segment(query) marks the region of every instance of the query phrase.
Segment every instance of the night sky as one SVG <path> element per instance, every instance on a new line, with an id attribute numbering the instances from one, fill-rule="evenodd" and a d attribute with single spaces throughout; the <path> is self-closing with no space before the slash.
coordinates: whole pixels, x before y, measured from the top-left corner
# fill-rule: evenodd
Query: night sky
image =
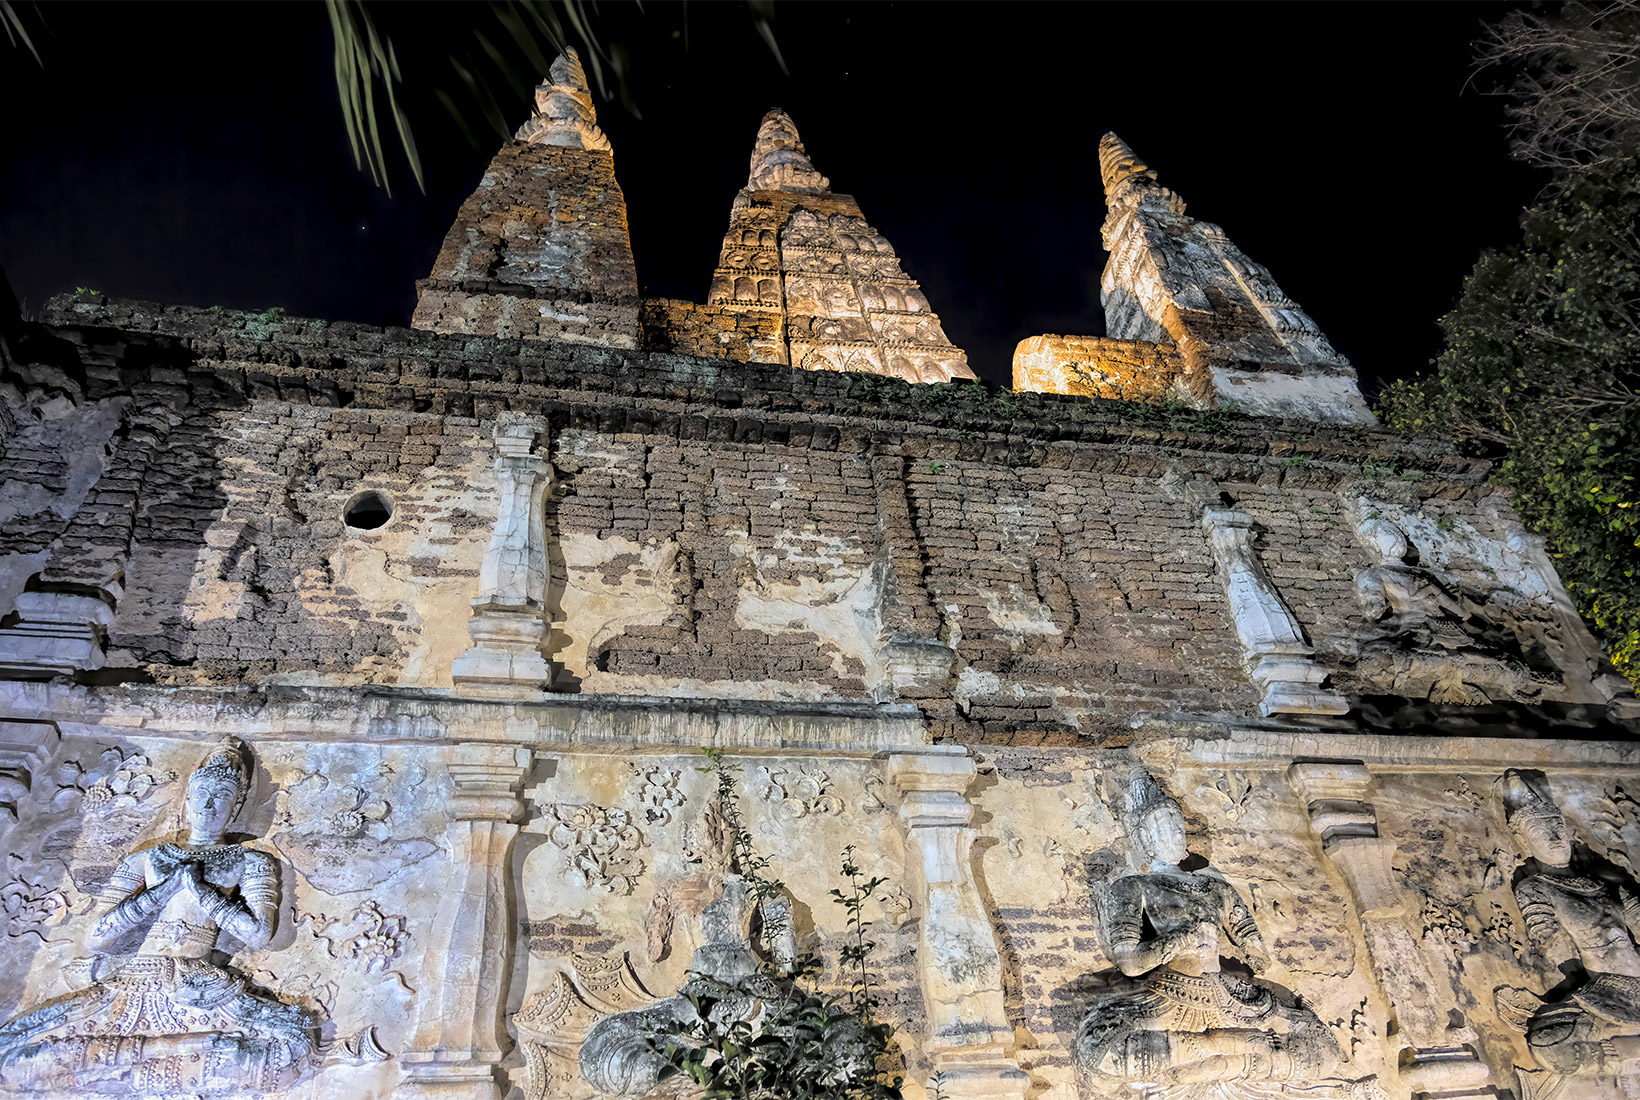
<path id="1" fill-rule="evenodd" d="M 1450 308 L 1480 251 L 1508 243 L 1545 177 L 1508 158 L 1501 101 L 1470 88 L 1471 40 L 1503 4 L 1186 4 L 776 3 L 773 29 L 791 72 L 783 76 L 741 3 L 603 2 L 595 29 L 630 51 L 636 117 L 612 101 L 598 108 L 627 200 L 643 294 L 702 300 L 761 114 L 777 105 L 792 113 L 817 168 L 863 205 L 983 379 L 1006 381 L 1015 343 L 1035 333 L 1101 333 L 1098 136 L 1114 128 L 1204 220 L 1216 222 L 1313 316 L 1369 383 L 1418 371 L 1440 349 L 1436 318 Z M 9 106 L 0 152 L 0 264 L 28 310 L 77 285 L 114 295 L 402 326 L 453 216 L 498 145 L 448 63 L 451 49 L 472 50 L 474 28 L 498 32 L 486 5 L 403 4 L 372 9 L 401 54 L 411 118 L 428 172 L 422 195 L 394 153 L 391 198 L 353 167 L 336 101 L 328 20 L 319 4 L 144 4 L 24 6 L 46 65 L 0 44 L 0 100 Z M 439 86 L 470 107 L 482 149 L 471 147 L 433 95 Z M 527 113 L 520 98 L 506 108 L 513 126 Z"/>

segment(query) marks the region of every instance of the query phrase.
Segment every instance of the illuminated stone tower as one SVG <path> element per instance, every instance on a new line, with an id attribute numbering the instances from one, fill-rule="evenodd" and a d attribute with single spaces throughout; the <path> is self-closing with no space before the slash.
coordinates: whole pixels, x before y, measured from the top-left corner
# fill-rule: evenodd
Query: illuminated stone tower
<path id="1" fill-rule="evenodd" d="M 475 191 L 462 206 L 442 246 L 429 279 L 422 281 L 411 327 L 436 331 L 518 337 L 629 348 L 638 345 L 639 298 L 624 197 L 615 178 L 610 144 L 598 126 L 584 71 L 573 48 L 554 61 L 548 79 L 536 89 L 536 112 L 498 152 Z"/>
<path id="2" fill-rule="evenodd" d="M 729 311 L 774 314 L 782 319 L 788 363 L 805 369 L 864 371 L 925 383 L 974 378 L 963 351 L 952 345 L 916 281 L 907 276 L 889 242 L 866 221 L 853 197 L 832 192 L 828 180 L 814 169 L 789 115 L 776 109 L 763 118 L 752 154 L 748 184 L 736 197 L 708 301 Z"/>
<path id="3" fill-rule="evenodd" d="M 1248 413 L 1350 423 L 1374 422 L 1361 396 L 1354 367 L 1333 348 L 1313 320 L 1280 289 L 1266 269 L 1250 260 L 1217 226 L 1188 217 L 1185 204 L 1120 138 L 1109 132 L 1100 141 L 1100 166 L 1108 212 L 1100 234 L 1109 257 L 1101 282 L 1106 338 L 1039 336 L 1023 341 L 1015 355 L 1016 388 L 1151 400 L 1169 393 L 1200 404 L 1233 407 Z"/>

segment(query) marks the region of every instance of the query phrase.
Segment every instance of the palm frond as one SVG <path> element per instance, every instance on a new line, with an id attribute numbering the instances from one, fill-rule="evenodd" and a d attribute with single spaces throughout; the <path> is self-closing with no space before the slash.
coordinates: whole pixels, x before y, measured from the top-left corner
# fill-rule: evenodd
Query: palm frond
<path id="1" fill-rule="evenodd" d="M 386 95 L 386 112 L 391 118 L 418 187 L 425 190 L 422 166 L 407 117 L 398 102 L 396 88 L 402 79 L 393 45 L 380 36 L 360 0 L 326 0 L 326 9 L 333 29 L 335 78 L 349 144 L 357 167 L 370 173 L 372 180 L 391 194 L 377 111 L 377 84 Z"/>
<path id="2" fill-rule="evenodd" d="M 20 44 L 28 49 L 39 66 L 43 69 L 43 60 L 27 31 L 26 27 L 12 0 L 0 0 L 0 26 L 4 27 L 10 43 L 14 49 Z"/>

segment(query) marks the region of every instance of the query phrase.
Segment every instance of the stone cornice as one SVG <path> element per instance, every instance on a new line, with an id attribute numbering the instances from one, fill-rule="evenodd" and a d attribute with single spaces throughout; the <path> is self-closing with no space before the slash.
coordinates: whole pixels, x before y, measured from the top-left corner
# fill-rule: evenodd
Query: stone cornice
<path id="1" fill-rule="evenodd" d="M 1408 438 L 1381 430 L 1160 408 L 1129 402 L 1028 393 L 990 393 L 980 384 L 913 385 L 886 378 L 690 357 L 668 353 L 418 331 L 229 311 L 217 311 L 78 295 L 54 298 L 46 307 L 43 337 L 77 359 L 91 398 L 114 396 L 149 377 L 187 386 L 198 406 L 228 408 L 255 399 L 484 418 L 507 408 L 551 418 L 554 430 L 582 427 L 857 451 L 888 447 L 913 457 L 1036 464 L 1075 470 L 1117 465 L 1143 470 L 1188 454 L 1225 467 L 1225 479 L 1265 479 L 1309 489 L 1332 489 L 1352 478 L 1415 476 L 1425 491 L 1485 495 L 1490 462 L 1460 455 L 1440 441 Z"/>

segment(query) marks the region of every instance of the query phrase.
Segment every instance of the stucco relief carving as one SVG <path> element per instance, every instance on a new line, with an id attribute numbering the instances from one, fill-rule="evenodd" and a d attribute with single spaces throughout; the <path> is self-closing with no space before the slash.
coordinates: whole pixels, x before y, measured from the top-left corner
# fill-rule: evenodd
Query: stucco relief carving
<path id="1" fill-rule="evenodd" d="M 6 936 L 15 940 L 32 935 L 43 943 L 50 938 L 49 931 L 63 923 L 70 913 L 71 901 L 65 889 L 51 885 L 29 869 L 27 860 L 14 852 L 7 855 L 7 864 L 10 878 L 0 889 L 0 914 L 4 915 Z"/>
<path id="2" fill-rule="evenodd" d="M 639 1009 L 622 1012 L 597 1022 L 588 1032 L 578 1054 L 583 1079 L 601 1092 L 620 1097 L 645 1097 L 655 1090 L 664 1061 L 654 1048 L 655 1029 L 681 1026 L 685 1033 L 668 1036 L 671 1042 L 688 1042 L 687 1029 L 697 1023 L 721 1031 L 741 1021 L 752 1025 L 754 1038 L 769 999 L 777 996 L 790 980 L 776 976 L 789 973 L 791 944 L 779 936 L 762 959 L 754 946 L 753 918 L 761 912 L 767 920 L 770 904 L 787 904 L 778 899 L 757 900 L 748 882 L 737 873 L 723 876 L 716 898 L 704 906 L 700 916 L 701 943 L 692 956 L 687 980 L 675 995 Z M 838 1081 L 857 1069 L 858 1052 L 845 1043 L 832 1052 Z M 702 996 L 711 998 L 710 1014 L 702 1019 L 696 1006 Z"/>
<path id="3" fill-rule="evenodd" d="M 1403 528 L 1371 509 L 1357 526 L 1357 534 L 1377 560 L 1356 577 L 1357 598 L 1363 614 L 1378 633 L 1361 648 L 1361 669 L 1367 675 L 1390 680 L 1396 692 L 1410 698 L 1428 698 L 1431 702 L 1473 706 L 1497 700 L 1531 699 L 1559 681 L 1528 666 L 1513 633 L 1475 598 L 1421 564 L 1419 552 Z"/>
<path id="4" fill-rule="evenodd" d="M 219 744 L 189 777 L 186 798 L 187 838 L 132 852 L 120 861 L 104 894 L 109 905 L 85 940 L 96 954 L 76 966 L 74 975 L 88 985 L 15 1018 L 0 1029 L 0 1079 L 24 1089 L 75 1088 L 88 1092 L 208 1095 L 278 1091 L 301 1079 L 317 1062 L 319 1021 L 314 1014 L 251 988 L 245 977 L 212 961 L 223 934 L 253 950 L 268 945 L 275 927 L 278 899 L 277 863 L 265 853 L 225 838 L 226 828 L 241 808 L 250 787 L 250 765 L 243 745 L 230 739 Z"/>
<path id="5" fill-rule="evenodd" d="M 439 846 L 427 837 L 393 836 L 392 806 L 374 787 L 337 783 L 321 772 L 307 772 L 286 785 L 277 795 L 274 822 L 286 828 L 272 836 L 273 846 L 288 860 L 304 881 L 321 892 L 341 896 L 372 891 L 435 853 Z M 385 783 L 392 774 L 392 767 L 382 763 L 374 783 Z"/>
<path id="6" fill-rule="evenodd" d="M 398 961 L 406 952 L 410 936 L 404 916 L 386 914 L 375 900 L 366 900 L 355 907 L 346 918 L 333 918 L 323 914 L 303 914 L 297 918 L 298 924 L 307 924 L 314 937 L 323 942 L 330 959 L 351 960 L 363 974 L 379 973 L 395 979 L 406 992 L 415 992 L 398 968 Z"/>
<path id="7" fill-rule="evenodd" d="M 1596 868 L 1574 867 L 1573 834 L 1541 775 L 1512 769 L 1502 777 L 1502 794 L 1509 823 L 1525 860 L 1513 888 L 1531 945 L 1543 956 L 1546 974 L 1567 979 L 1544 994 L 1508 987 L 1496 991 L 1499 1016 L 1524 1030 L 1533 1055 L 1541 1067 L 1563 1076 L 1627 1077 L 1640 1069 L 1640 893 L 1632 876 L 1615 877 Z"/>
<path id="8" fill-rule="evenodd" d="M 563 961 L 551 973 L 542 989 L 526 995 L 513 1020 L 525 1061 L 522 1089 L 527 1100 L 553 1100 L 568 1093 L 581 1076 L 577 1056 L 589 1030 L 599 1021 L 654 1002 L 655 998 L 638 980 L 627 957 L 592 957 L 577 955 Z"/>
<path id="9" fill-rule="evenodd" d="M 674 817 L 674 812 L 683 806 L 686 798 L 678 787 L 683 774 L 677 769 L 635 764 L 629 764 L 634 781 L 634 799 L 646 824 L 652 826 L 670 824 Z"/>
<path id="10" fill-rule="evenodd" d="M 841 814 L 845 803 L 835 792 L 833 780 L 829 773 L 822 769 L 809 767 L 764 766 L 759 769 L 763 776 L 763 795 L 766 800 L 777 805 L 790 817 L 796 818 Z"/>
<path id="11" fill-rule="evenodd" d="M 617 894 L 630 894 L 647 866 L 637 854 L 646 839 L 625 810 L 589 804 L 553 804 L 546 811 L 552 823 L 547 832 L 548 840 L 565 853 L 565 869 L 588 887 L 599 887 Z"/>
<path id="12" fill-rule="evenodd" d="M 1125 817 L 1142 861 L 1140 872 L 1093 887 L 1109 954 L 1123 975 L 1096 998 L 1078 1030 L 1072 1053 L 1083 1098 L 1129 1096 L 1140 1090 L 1148 1098 L 1377 1095 L 1372 1081 L 1346 1081 L 1337 1076 L 1344 1058 L 1331 1030 L 1306 1006 L 1221 970 L 1220 948 L 1227 947 L 1255 972 L 1268 964 L 1263 941 L 1248 904 L 1237 889 L 1212 871 L 1185 871 L 1180 866 L 1187 855 L 1184 813 L 1143 768 L 1135 768 L 1127 787 Z"/>

